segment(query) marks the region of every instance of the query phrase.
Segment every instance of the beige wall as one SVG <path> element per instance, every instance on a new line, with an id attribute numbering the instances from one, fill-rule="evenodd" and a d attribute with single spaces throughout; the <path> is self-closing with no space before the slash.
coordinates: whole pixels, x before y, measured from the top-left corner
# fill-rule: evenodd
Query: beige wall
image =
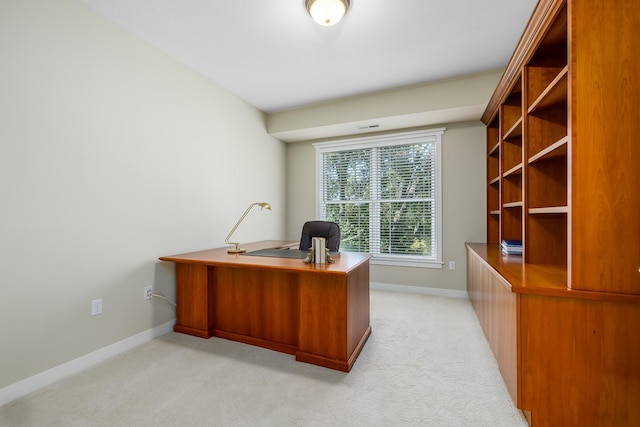
<path id="1" fill-rule="evenodd" d="M 484 155 L 484 125 L 479 121 L 459 123 L 443 124 L 446 128 L 442 142 L 443 213 L 443 260 L 446 265 L 441 269 L 398 267 L 375 265 L 371 267 L 371 281 L 384 284 L 413 286 L 458 291 L 466 290 L 466 259 L 464 243 L 468 241 L 485 241 L 485 203 L 483 179 L 485 174 Z M 301 225 L 307 220 L 317 218 L 315 195 L 315 151 L 311 142 L 287 143 L 287 237 L 294 240 L 299 239 Z M 456 261 L 456 270 L 448 270 L 449 261 Z"/>
<path id="2" fill-rule="evenodd" d="M 274 211 L 252 212 L 235 235 L 240 241 L 280 238 L 285 234 L 285 144 L 266 134 L 264 114 L 73 0 L 22 0 L 0 2 L 0 248 L 1 271 L 0 324 L 0 388 L 21 380 L 174 319 L 174 309 L 161 300 L 143 301 L 143 288 L 149 284 L 174 299 L 173 268 L 156 260 L 160 256 L 224 245 L 226 234 L 251 201 L 272 202 Z M 104 314 L 91 317 L 90 301 L 102 297 Z"/>
<path id="3" fill-rule="evenodd" d="M 365 94 L 311 105 L 291 110 L 270 114 L 267 118 L 267 126 L 269 134 L 287 142 L 296 142 L 352 135 L 360 135 L 371 132 L 388 131 L 427 126 L 435 127 L 439 124 L 478 120 L 481 116 L 502 74 L 502 71 L 491 71 L 408 87 Z M 372 129 L 365 129 L 372 125 L 376 126 Z"/>

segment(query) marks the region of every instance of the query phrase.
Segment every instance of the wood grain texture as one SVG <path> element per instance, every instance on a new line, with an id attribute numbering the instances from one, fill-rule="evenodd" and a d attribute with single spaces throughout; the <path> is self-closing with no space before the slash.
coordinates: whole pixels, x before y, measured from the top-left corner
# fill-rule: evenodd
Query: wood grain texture
<path id="1" fill-rule="evenodd" d="M 626 295 L 571 290 L 562 286 L 563 274 L 559 267 L 531 266 L 499 254 L 497 248 L 483 244 L 468 244 L 468 292 L 486 337 L 493 351 L 508 389 L 520 409 L 524 410 L 533 427 L 575 426 L 586 427 L 613 426 L 628 427 L 640 425 L 640 343 L 636 328 L 640 321 L 640 298 Z"/>
<path id="2" fill-rule="evenodd" d="M 176 323 L 174 327 L 175 331 L 197 336 L 203 338 L 210 338 L 213 334 L 213 307 L 210 303 L 211 293 L 208 278 L 207 266 L 202 265 L 176 264 L 176 282 L 181 283 L 186 285 L 176 287 Z"/>
<path id="3" fill-rule="evenodd" d="M 216 336 L 295 355 L 297 360 L 349 372 L 371 332 L 369 321 L 369 254 L 341 253 L 334 256 L 335 264 L 304 264 L 301 259 L 281 258 L 228 254 L 227 247 L 160 258 L 165 261 L 176 262 L 177 314 L 176 331 L 205 338 Z M 244 245 L 249 251 L 288 245 L 292 242 L 265 241 Z"/>
<path id="4" fill-rule="evenodd" d="M 571 0 L 569 4 L 570 23 L 569 27 L 571 68 L 572 138 L 571 154 L 573 187 L 572 194 L 572 265 L 570 286 L 575 289 L 584 289 L 609 292 L 640 294 L 640 169 L 638 163 L 640 148 L 636 137 L 640 115 L 640 56 L 637 52 L 637 44 L 640 39 L 640 5 L 637 0 L 585 1 Z"/>
<path id="5" fill-rule="evenodd" d="M 369 276 L 370 274 L 369 268 L 356 269 L 348 273 L 346 278 L 347 296 L 347 308 L 348 312 L 347 325 L 347 351 L 350 356 L 360 351 L 362 338 L 366 333 L 367 328 L 370 328 L 370 290 L 369 286 L 370 280 Z"/>
<path id="6" fill-rule="evenodd" d="M 295 273 L 266 270 L 220 267 L 210 267 L 210 273 L 213 280 L 213 293 L 212 302 L 214 309 L 214 334 L 219 336 L 222 331 L 297 347 L 298 342 L 298 278 Z"/>
<path id="7" fill-rule="evenodd" d="M 605 426 L 628 427 L 640 425 L 640 342 L 637 335 L 637 326 L 640 321 L 640 304 L 632 304 L 522 295 L 521 300 L 521 377 L 522 407 L 531 409 L 533 426 L 558 427 L 596 427 Z"/>
<path id="8" fill-rule="evenodd" d="M 544 264 L 561 266 L 566 272 L 567 258 L 567 214 L 562 213 L 556 214 L 546 214 L 528 215 L 526 221 L 525 256 L 525 262 L 533 264 Z M 566 280 L 564 284 L 566 287 Z"/>
<path id="9" fill-rule="evenodd" d="M 300 311 L 306 314 L 300 320 L 300 328 L 301 334 L 298 348 L 301 352 L 313 354 L 327 358 L 346 361 L 348 349 L 347 338 L 347 297 L 346 276 L 340 277 L 325 278 L 320 276 L 310 276 L 304 280 L 300 287 Z"/>
<path id="10" fill-rule="evenodd" d="M 523 240 L 523 234 L 522 201 L 510 207 L 508 206 L 502 210 L 501 221 L 502 226 L 501 235 L 501 239 L 514 240 Z"/>
<path id="11" fill-rule="evenodd" d="M 516 320 L 517 312 L 517 295 L 511 292 L 510 285 L 501 277 L 492 273 L 477 254 L 469 250 L 467 254 L 467 288 L 468 294 L 486 338 L 498 364 L 502 376 L 514 403 L 518 403 L 517 324 Z"/>

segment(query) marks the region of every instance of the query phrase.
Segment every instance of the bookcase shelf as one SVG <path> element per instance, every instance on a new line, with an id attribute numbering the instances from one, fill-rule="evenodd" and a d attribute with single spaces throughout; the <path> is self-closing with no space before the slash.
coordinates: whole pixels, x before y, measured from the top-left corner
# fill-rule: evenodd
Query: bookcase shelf
<path id="1" fill-rule="evenodd" d="M 489 154 L 491 156 L 499 156 L 499 149 L 500 145 L 499 142 L 495 142 L 497 143 L 490 149 Z"/>
<path id="2" fill-rule="evenodd" d="M 564 136 L 564 137 L 535 154 L 528 159 L 528 163 L 531 164 L 537 162 L 559 157 L 566 157 L 567 153 L 567 144 L 569 139 L 568 136 Z"/>
<path id="3" fill-rule="evenodd" d="M 533 208 L 555 206 L 567 206 L 567 161 L 566 156 L 561 157 L 551 157 L 543 161 L 541 160 L 530 164 L 527 170 L 528 174 L 528 180 L 527 193 L 528 207 Z"/>
<path id="4" fill-rule="evenodd" d="M 533 114 L 538 110 L 550 108 L 556 105 L 566 103 L 567 97 L 567 82 L 568 66 L 565 66 L 556 77 L 540 95 L 537 99 L 533 101 L 529 107 L 528 112 L 529 114 Z"/>
<path id="5" fill-rule="evenodd" d="M 512 208 L 517 207 L 521 208 L 523 206 L 523 202 L 520 200 L 521 201 L 508 202 L 503 204 L 503 207 L 506 208 Z"/>
<path id="6" fill-rule="evenodd" d="M 522 173 L 523 164 L 519 163 L 508 170 L 504 172 L 503 177 L 506 178 L 513 175 L 521 175 Z"/>
<path id="7" fill-rule="evenodd" d="M 518 122 L 521 122 L 522 118 L 522 90 L 521 77 L 512 86 L 511 90 L 503 103 L 501 107 L 501 111 L 500 122 L 502 130 L 502 135 L 506 135 L 514 128 L 518 126 Z"/>
<path id="8" fill-rule="evenodd" d="M 531 208 L 527 211 L 530 215 L 543 214 L 564 214 L 568 213 L 568 206 L 550 206 L 552 207 L 538 208 Z"/>
<path id="9" fill-rule="evenodd" d="M 506 131 L 503 137 L 503 140 L 507 140 L 515 138 L 518 138 L 522 136 L 522 117 L 519 117 L 516 121 L 511 128 Z"/>

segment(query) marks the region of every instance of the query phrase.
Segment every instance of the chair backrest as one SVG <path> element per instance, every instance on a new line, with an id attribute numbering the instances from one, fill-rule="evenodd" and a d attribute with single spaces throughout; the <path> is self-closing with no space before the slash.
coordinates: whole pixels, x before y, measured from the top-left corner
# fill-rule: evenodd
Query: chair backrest
<path id="1" fill-rule="evenodd" d="M 312 237 L 324 237 L 326 240 L 326 246 L 330 251 L 335 252 L 339 251 L 340 241 L 340 229 L 337 223 L 329 221 L 308 221 L 303 226 L 299 249 L 302 250 L 308 250 L 312 245 Z"/>

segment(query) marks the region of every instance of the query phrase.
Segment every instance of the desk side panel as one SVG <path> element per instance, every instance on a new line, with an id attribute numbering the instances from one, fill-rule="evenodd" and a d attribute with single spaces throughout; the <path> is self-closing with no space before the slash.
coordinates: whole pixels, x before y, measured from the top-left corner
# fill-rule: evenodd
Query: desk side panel
<path id="1" fill-rule="evenodd" d="M 371 332 L 369 321 L 369 264 L 367 260 L 344 275 L 307 274 L 301 277 L 300 286 L 300 327 L 299 350 L 296 356 L 297 360 L 349 372 Z"/>
<path id="2" fill-rule="evenodd" d="M 359 353 L 370 332 L 370 297 L 369 262 L 368 260 L 350 272 L 347 277 L 348 317 L 347 325 L 348 343 L 347 351 L 349 356 L 355 360 L 355 356 Z"/>
<path id="3" fill-rule="evenodd" d="M 211 296 L 211 291 L 208 279 L 207 265 L 200 265 L 177 263 L 176 268 L 176 324 L 174 328 L 175 331 L 192 335 L 204 338 L 212 337 L 213 317 L 213 306 L 209 303 Z"/>
<path id="4" fill-rule="evenodd" d="M 347 307 L 347 275 L 329 275 L 309 274 L 303 276 L 300 282 L 299 292 L 300 306 L 299 348 L 300 352 L 337 362 L 339 364 L 345 364 L 348 358 L 347 329 L 348 314 Z"/>

